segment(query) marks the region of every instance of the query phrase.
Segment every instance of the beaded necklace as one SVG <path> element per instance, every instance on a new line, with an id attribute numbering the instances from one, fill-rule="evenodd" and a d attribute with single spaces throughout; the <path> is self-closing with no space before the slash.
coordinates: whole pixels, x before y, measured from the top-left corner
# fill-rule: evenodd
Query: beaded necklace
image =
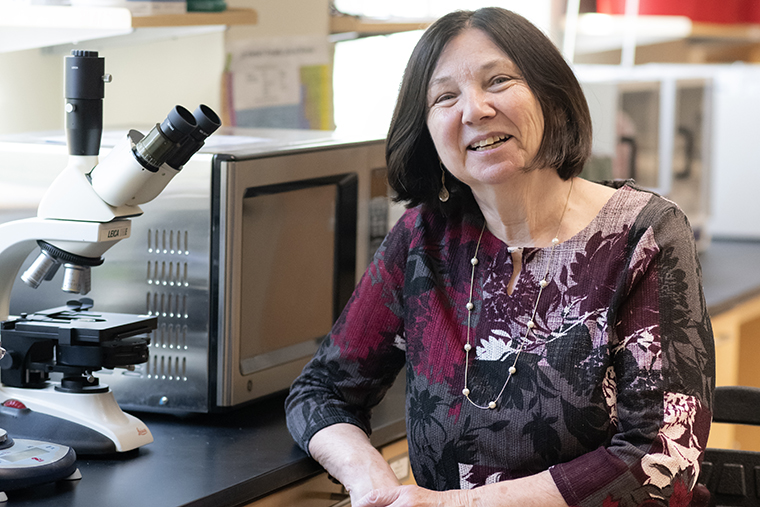
<path id="1" fill-rule="evenodd" d="M 468 312 L 466 342 L 464 348 L 466 355 L 465 359 L 464 386 L 462 393 L 469 402 L 474 406 L 481 409 L 495 409 L 510 380 L 517 372 L 516 366 L 520 355 L 535 325 L 535 316 L 543 290 L 548 286 L 548 277 L 556 246 L 559 242 L 559 235 L 565 213 L 568 207 L 570 196 L 572 192 L 574 180 L 571 180 L 571 184 L 559 222 L 557 232 L 551 242 L 551 248 L 543 276 L 539 283 L 539 290 L 523 337 L 515 354 L 514 362 L 508 369 L 508 375 L 501 389 L 496 397 L 486 405 L 479 405 L 470 398 L 470 391 L 468 387 L 469 357 L 472 347 L 470 342 L 471 324 L 472 314 L 474 309 L 473 294 L 476 267 L 479 262 L 477 256 L 482 237 L 486 227 L 486 223 L 483 224 L 476 246 L 474 255 L 471 260 L 472 269 L 470 283 L 469 299 L 466 305 Z M 513 253 L 522 247 L 509 247 L 508 252 Z"/>

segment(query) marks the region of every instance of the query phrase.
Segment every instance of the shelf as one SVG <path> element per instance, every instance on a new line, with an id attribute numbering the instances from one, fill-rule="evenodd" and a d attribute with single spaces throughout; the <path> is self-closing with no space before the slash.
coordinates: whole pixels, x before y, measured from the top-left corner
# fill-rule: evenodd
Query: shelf
<path id="1" fill-rule="evenodd" d="M 624 16 L 589 13 L 579 16 L 576 46 L 576 50 L 578 54 L 615 50 L 621 49 L 629 29 L 634 35 L 637 46 L 662 43 L 687 38 L 692 34 L 693 24 L 689 18 L 681 16 L 638 16 L 632 28 Z"/>
<path id="2" fill-rule="evenodd" d="M 150 27 L 190 26 L 209 25 L 224 25 L 228 26 L 237 25 L 252 25 L 257 23 L 258 19 L 257 12 L 251 9 L 230 8 L 222 12 L 189 12 L 185 14 L 167 15 L 160 15 L 132 17 L 132 24 L 133 28 Z"/>
<path id="3" fill-rule="evenodd" d="M 724 24 L 694 23 L 690 37 L 693 39 L 706 39 L 714 41 L 731 41 L 747 43 L 753 43 L 760 42 L 760 25 L 752 24 L 736 24 L 728 25 Z"/>
<path id="4" fill-rule="evenodd" d="M 231 9 L 221 12 L 192 12 L 181 14 L 165 14 L 146 16 L 135 16 L 126 8 L 114 7 L 65 6 L 20 5 L 10 5 L 0 8 L 0 52 L 8 52 L 127 35 L 139 30 L 153 30 L 158 29 L 175 30 L 221 26 L 257 24 L 257 11 L 249 9 Z"/>
<path id="5" fill-rule="evenodd" d="M 707 63 L 738 61 L 760 62 L 760 24 L 719 24 L 699 22 L 692 22 L 689 18 L 680 16 L 639 16 L 635 21 L 634 28 L 636 48 L 636 63 L 660 62 Z M 612 63 L 619 59 L 615 52 L 619 53 L 631 28 L 624 16 L 588 13 L 579 16 L 576 46 L 577 63 Z"/>
<path id="6" fill-rule="evenodd" d="M 353 34 L 360 36 L 385 35 L 400 32 L 418 30 L 422 30 L 428 27 L 433 20 L 382 19 L 363 18 L 358 16 L 340 15 L 330 17 L 330 34 Z"/>
<path id="7" fill-rule="evenodd" d="M 180 14 L 162 14 L 146 16 L 133 16 L 129 9 L 120 7 L 58 6 L 26 5 L 13 5 L 0 8 L 0 27 L 35 28 L 40 27 L 82 29 L 121 29 L 147 27 L 189 26 L 206 25 L 240 25 L 257 23 L 257 12 L 250 9 L 228 9 L 222 12 L 191 12 Z"/>

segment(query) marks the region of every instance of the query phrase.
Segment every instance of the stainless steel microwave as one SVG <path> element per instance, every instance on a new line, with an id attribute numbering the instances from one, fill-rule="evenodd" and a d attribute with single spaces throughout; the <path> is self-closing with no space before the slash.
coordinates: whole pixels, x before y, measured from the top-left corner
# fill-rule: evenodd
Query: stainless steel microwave
<path id="1" fill-rule="evenodd" d="M 123 409 L 178 413 L 209 412 L 239 405 L 288 388 L 331 327 L 388 229 L 389 204 L 382 139 L 344 140 L 329 132 L 286 130 L 244 130 L 212 135 L 203 151 L 195 155 L 158 198 L 142 207 L 144 214 L 132 220 L 132 235 L 106 252 L 104 265 L 93 269 L 91 297 L 96 311 L 157 315 L 159 327 L 150 335 L 150 360 L 132 370 L 101 370 L 95 375 L 110 386 Z M 0 222 L 34 215 L 41 194 L 66 163 L 66 151 L 61 135 L 7 137 L 0 146 Z M 60 282 L 54 279 L 33 290 L 17 280 L 11 298 L 12 315 L 59 306 L 72 297 L 60 291 Z M 103 146 L 108 147 L 109 132 L 105 132 Z"/>

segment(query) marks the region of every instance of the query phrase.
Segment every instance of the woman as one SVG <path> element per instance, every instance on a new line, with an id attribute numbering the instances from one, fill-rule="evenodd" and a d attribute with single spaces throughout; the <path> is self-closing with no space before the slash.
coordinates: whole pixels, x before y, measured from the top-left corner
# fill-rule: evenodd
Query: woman
<path id="1" fill-rule="evenodd" d="M 354 507 L 448 506 L 685 505 L 700 503 L 694 489 L 710 425 L 714 362 L 712 335 L 700 283 L 700 271 L 690 226 L 675 204 L 627 183 L 607 187 L 577 177 L 590 153 L 591 121 L 579 84 L 551 42 L 526 20 L 506 10 L 493 8 L 447 14 L 427 30 L 409 60 L 386 145 L 390 183 L 409 208 L 387 237 L 330 335 L 296 382 L 287 401 L 288 423 L 295 440 L 349 490 Z M 407 431 L 416 486 L 402 486 L 367 439 L 369 414 L 403 367 L 407 374 Z"/>

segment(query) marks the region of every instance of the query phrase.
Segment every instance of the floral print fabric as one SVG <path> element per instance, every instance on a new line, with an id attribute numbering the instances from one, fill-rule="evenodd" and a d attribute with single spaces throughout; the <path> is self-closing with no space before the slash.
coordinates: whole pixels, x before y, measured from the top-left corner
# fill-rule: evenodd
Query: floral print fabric
<path id="1" fill-rule="evenodd" d="M 339 422 L 355 424 L 370 433 L 369 415 L 402 369 L 406 372 L 407 434 L 414 477 L 420 486 L 437 490 L 470 488 L 549 470 L 568 505 L 584 506 L 690 505 L 709 431 L 714 380 L 714 354 L 711 328 L 702 292 L 700 269 L 691 231 L 685 216 L 674 203 L 627 183 L 621 186 L 595 219 L 577 235 L 558 245 L 549 263 L 550 249 L 525 248 L 518 279 L 511 293 L 506 289 L 514 268 L 508 246 L 485 230 L 475 271 L 468 385 L 473 402 L 485 406 L 499 394 L 518 349 L 517 370 L 492 411 L 476 408 L 462 395 L 471 264 L 483 217 L 445 218 L 425 208 L 408 209 L 386 238 L 330 335 L 293 385 L 286 404 L 290 431 L 305 451 L 314 432 Z M 548 285 L 544 290 L 534 319 L 535 327 L 524 344 L 527 323 L 548 263 Z"/>

